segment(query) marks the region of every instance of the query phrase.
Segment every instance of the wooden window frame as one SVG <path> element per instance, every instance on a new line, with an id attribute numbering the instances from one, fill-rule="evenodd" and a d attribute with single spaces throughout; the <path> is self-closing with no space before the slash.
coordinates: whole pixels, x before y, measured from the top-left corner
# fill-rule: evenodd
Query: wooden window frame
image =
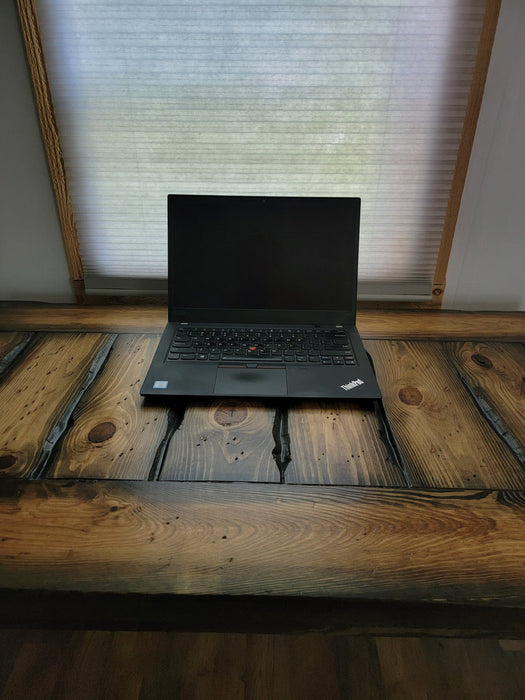
<path id="1" fill-rule="evenodd" d="M 36 100 L 40 124 L 58 210 L 64 244 L 74 293 L 78 304 L 123 303 L 166 303 L 166 295 L 156 297 L 87 295 L 85 287 L 84 274 L 73 208 L 68 185 L 47 73 L 37 14 L 34 0 L 17 0 L 18 9 L 25 48 Z M 484 15 L 473 76 L 465 116 L 434 275 L 431 301 L 408 304 L 404 302 L 394 302 L 395 307 L 403 306 L 430 307 L 440 308 L 446 283 L 446 274 L 469 163 L 484 91 L 501 4 L 501 0 L 487 0 Z"/>

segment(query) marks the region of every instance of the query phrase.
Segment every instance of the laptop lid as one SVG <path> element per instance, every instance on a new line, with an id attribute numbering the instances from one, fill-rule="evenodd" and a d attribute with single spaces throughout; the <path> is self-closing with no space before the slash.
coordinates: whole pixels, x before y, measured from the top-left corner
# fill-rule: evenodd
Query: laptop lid
<path id="1" fill-rule="evenodd" d="M 168 196 L 168 265 L 169 321 L 244 323 L 290 323 L 355 324 L 360 208 L 360 198 L 190 195 L 172 194 Z"/>

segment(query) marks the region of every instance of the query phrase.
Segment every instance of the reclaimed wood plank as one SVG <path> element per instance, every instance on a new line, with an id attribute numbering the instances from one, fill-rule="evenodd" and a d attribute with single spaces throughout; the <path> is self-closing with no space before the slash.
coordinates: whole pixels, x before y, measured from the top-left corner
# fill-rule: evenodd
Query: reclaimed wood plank
<path id="1" fill-rule="evenodd" d="M 245 484 L 54 480 L 17 482 L 2 481 L 0 487 L 0 564 L 4 589 L 191 595 L 225 595 L 341 597 L 359 600 L 496 605 L 525 608 L 525 522 L 523 516 L 525 492 L 425 490 L 374 487 L 296 486 L 277 484 Z"/>
<path id="2" fill-rule="evenodd" d="M 357 314 L 357 326 L 363 338 L 413 338 L 488 339 L 525 341 L 525 312 L 472 312 L 437 310 L 392 310 L 359 308 Z M 7 330 L 75 330 L 105 332 L 115 332 L 162 333 L 167 321 L 167 308 L 158 306 L 118 305 L 97 306 L 53 305 L 38 306 L 12 303 L 5 305 L 0 304 L 0 328 Z"/>
<path id="3" fill-rule="evenodd" d="M 16 358 L 27 346 L 32 337 L 32 333 L 16 331 L 8 332 L 0 332 L 0 375 L 2 375 L 9 367 Z"/>
<path id="4" fill-rule="evenodd" d="M 490 427 L 465 387 L 440 344 L 432 342 L 369 341 L 367 345 L 373 357 L 387 415 L 407 470 L 414 485 L 421 486 L 459 488 L 457 487 L 522 488 L 525 484 L 525 473 L 516 456 Z"/>
<path id="5" fill-rule="evenodd" d="M 168 429 L 168 409 L 164 406 L 148 404 L 139 395 L 141 385 L 157 346 L 157 336 L 139 335 L 122 335 L 117 338 L 105 366 L 79 403 L 73 414 L 73 424 L 61 444 L 49 473 L 49 477 L 58 478 L 69 477 L 147 479 L 160 444 Z"/>
<path id="6" fill-rule="evenodd" d="M 377 413 L 369 403 L 307 401 L 290 405 L 288 413 L 288 429 L 290 437 L 291 461 L 286 470 L 285 483 L 374 485 L 385 486 L 407 486 L 406 481 L 401 471 L 393 460 L 381 435 L 381 427 Z"/>
<path id="7" fill-rule="evenodd" d="M 444 346 L 468 388 L 493 426 L 514 451 L 521 463 L 525 465 L 525 348 L 522 344 L 510 343 L 490 343 L 469 341 L 462 343 L 444 343 Z"/>
<path id="8" fill-rule="evenodd" d="M 363 338 L 380 339 L 386 338 L 405 339 L 430 339 L 439 340 L 443 338 L 456 339 L 488 339 L 525 341 L 525 312 L 470 312 L 438 310 L 380 310 L 365 310 L 357 312 L 357 327 Z"/>
<path id="9" fill-rule="evenodd" d="M 43 466 L 55 444 L 65 427 L 73 409 L 93 377 L 95 369 L 109 351 L 112 338 L 105 334 L 56 333 L 41 337 L 7 378 L 0 378 L 0 423 L 2 430 L 0 441 L 0 475 L 4 477 L 26 477 Z"/>
<path id="10" fill-rule="evenodd" d="M 156 333 L 159 337 L 168 321 L 167 305 L 158 306 L 126 304 L 104 305 L 36 305 L 20 303 L 4 304 L 0 303 L 0 329 L 38 331 L 72 331 L 122 333 L 134 332 L 141 333 Z"/>
<path id="11" fill-rule="evenodd" d="M 221 399 L 210 401 L 205 400 L 187 405 L 182 423 L 171 439 L 160 478 L 164 480 L 256 481 L 269 482 L 279 481 L 279 472 L 272 454 L 275 444 L 271 436 L 276 412 L 269 404 L 253 400 L 239 400 Z"/>

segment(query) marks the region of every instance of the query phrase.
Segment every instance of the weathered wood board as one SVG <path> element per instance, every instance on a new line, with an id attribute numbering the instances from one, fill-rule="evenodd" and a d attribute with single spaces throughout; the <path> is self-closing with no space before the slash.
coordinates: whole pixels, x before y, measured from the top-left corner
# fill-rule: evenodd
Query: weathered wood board
<path id="1" fill-rule="evenodd" d="M 394 462 L 381 435 L 381 427 L 376 413 L 367 403 L 351 402 L 329 402 L 304 401 L 291 405 L 288 412 L 288 425 L 291 459 L 285 474 L 285 483 L 374 485 L 387 486 L 407 486 L 406 481 L 401 470 Z"/>
<path id="2" fill-rule="evenodd" d="M 0 377 L 0 476 L 25 477 L 43 467 L 54 445 L 65 428 L 71 413 L 109 349 L 114 338 L 105 334 L 95 333 L 58 333 L 43 336 L 25 353 L 8 377 Z"/>
<path id="3" fill-rule="evenodd" d="M 273 484 L 246 484 L 47 480 L 43 482 L 0 482 L 0 551 L 2 586 L 11 589 L 26 589 L 157 594 L 299 596 L 337 597 L 374 600 L 494 604 L 523 607 L 525 582 L 524 492 L 452 491 Z"/>
<path id="4" fill-rule="evenodd" d="M 435 342 L 369 341 L 367 345 L 372 354 L 379 382 L 382 389 L 385 409 L 407 470 L 415 486 L 462 488 L 474 487 L 503 488 L 522 488 L 525 484 L 525 473 L 516 456 L 502 439 L 490 427 L 440 344 Z"/>
<path id="5" fill-rule="evenodd" d="M 470 341 L 462 343 L 444 343 L 445 348 L 467 386 L 485 414 L 487 419 L 511 446 L 525 466 L 525 346 L 520 343 L 487 343 Z"/>
<path id="6" fill-rule="evenodd" d="M 256 481 L 269 482 L 279 482 L 279 471 L 272 454 L 275 445 L 272 435 L 275 412 L 268 403 L 249 400 L 235 400 L 225 399 L 192 403 L 186 407 L 182 423 L 171 439 L 160 478 L 166 480 Z"/>
<path id="7" fill-rule="evenodd" d="M 157 336 L 132 334 L 118 337 L 102 370 L 83 397 L 73 414 L 73 424 L 62 443 L 48 475 L 52 477 L 146 479 L 153 466 L 157 450 L 168 429 L 168 409 L 162 406 L 146 404 L 139 394 L 140 388 L 158 343 Z"/>
<path id="8" fill-rule="evenodd" d="M 362 338 L 468 339 L 503 339 L 522 341 L 525 336 L 525 314 L 518 312 L 509 313 L 493 312 L 471 312 L 419 309 L 400 310 L 380 308 L 366 309 L 366 302 L 358 305 L 357 324 Z M 82 306 L 68 305 L 45 307 L 31 307 L 12 305 L 0 307 L 0 328 L 7 330 L 26 330 L 35 331 L 64 330 L 118 333 L 132 332 L 141 333 L 149 332 L 161 334 L 167 322 L 167 308 L 163 301 L 164 306 L 98 304 Z"/>

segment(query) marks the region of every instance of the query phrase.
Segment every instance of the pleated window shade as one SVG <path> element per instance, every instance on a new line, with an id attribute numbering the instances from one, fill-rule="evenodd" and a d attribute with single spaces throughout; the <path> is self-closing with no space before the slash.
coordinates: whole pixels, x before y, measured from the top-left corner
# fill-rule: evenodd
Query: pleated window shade
<path id="1" fill-rule="evenodd" d="M 104 0 L 37 0 L 36 4 L 50 85 L 76 220 L 88 292 L 162 289 L 167 274 L 166 195 L 170 193 L 361 196 L 360 294 L 419 298 L 430 293 L 483 19 L 485 0 L 350 0 L 335 2 L 295 0 L 128 1 Z"/>

